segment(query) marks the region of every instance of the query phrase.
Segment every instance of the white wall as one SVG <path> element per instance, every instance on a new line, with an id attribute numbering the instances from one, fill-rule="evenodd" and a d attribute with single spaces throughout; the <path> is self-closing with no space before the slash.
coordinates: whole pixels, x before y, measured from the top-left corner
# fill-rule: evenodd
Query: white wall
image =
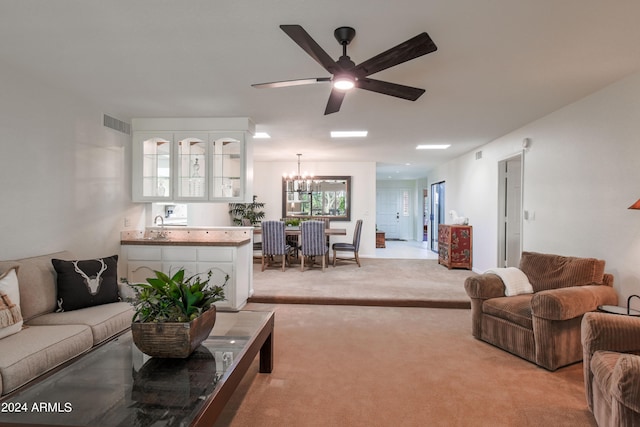
<path id="1" fill-rule="evenodd" d="M 524 191 L 523 209 L 535 213 L 535 219 L 523 222 L 523 250 L 606 259 L 606 270 L 615 275 L 615 286 L 621 297 L 620 303 L 626 303 L 627 295 L 640 293 L 640 212 L 627 209 L 640 195 L 640 77 L 639 73 L 631 76 L 508 134 L 480 148 L 483 153 L 482 159 L 475 160 L 475 151 L 446 164 L 429 174 L 429 182 L 446 180 L 446 211 L 454 209 L 462 216 L 468 216 L 474 228 L 474 270 L 480 272 L 497 265 L 497 250 L 498 162 L 521 151 L 523 138 L 531 138 L 531 146 L 524 154 Z"/>
<path id="2" fill-rule="evenodd" d="M 365 257 L 375 255 L 376 168 L 375 162 L 302 162 L 303 170 L 307 170 L 315 175 L 344 175 L 351 176 L 351 222 L 337 221 L 332 222 L 332 227 L 347 229 L 347 236 L 336 236 L 331 239 L 332 243 L 342 241 L 351 242 L 353 237 L 353 231 L 356 219 L 363 219 L 363 226 L 360 245 L 360 256 Z M 297 162 L 295 158 L 287 162 L 254 162 L 254 194 L 258 196 L 258 201 L 265 203 L 266 220 L 278 219 L 282 217 L 282 176 L 284 172 L 290 172 L 297 169 Z"/>
<path id="3" fill-rule="evenodd" d="M 1 90 L 0 101 L 0 199 L 3 203 L 0 218 L 0 259 L 12 259 L 49 253 L 61 250 L 71 250 L 78 258 L 106 256 L 119 252 L 120 231 L 124 228 L 124 217 L 128 218 L 131 228 L 141 226 L 143 207 L 130 203 L 130 137 L 102 126 L 103 112 L 99 106 L 91 105 L 67 92 L 50 87 L 3 64 L 0 68 Z"/>

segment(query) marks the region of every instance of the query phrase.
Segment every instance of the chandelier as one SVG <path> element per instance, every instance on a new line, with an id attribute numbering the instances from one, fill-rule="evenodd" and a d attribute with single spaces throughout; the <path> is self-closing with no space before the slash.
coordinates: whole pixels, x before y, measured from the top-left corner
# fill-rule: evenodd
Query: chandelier
<path id="1" fill-rule="evenodd" d="M 301 166 L 300 159 L 302 154 L 296 154 L 298 158 L 297 163 L 297 175 L 294 171 L 288 174 L 286 173 L 283 174 L 283 178 L 286 182 L 287 190 L 289 192 L 308 193 L 312 192 L 312 182 L 314 175 L 307 172 L 301 173 Z"/>

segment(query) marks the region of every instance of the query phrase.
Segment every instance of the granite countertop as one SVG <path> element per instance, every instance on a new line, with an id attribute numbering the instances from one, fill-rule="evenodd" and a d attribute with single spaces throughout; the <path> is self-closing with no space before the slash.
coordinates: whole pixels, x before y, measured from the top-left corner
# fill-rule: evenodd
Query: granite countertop
<path id="1" fill-rule="evenodd" d="M 143 231 L 125 231 L 121 232 L 121 245 L 145 245 L 168 246 L 232 246 L 236 247 L 248 244 L 252 241 L 252 227 L 217 228 L 184 228 L 186 227 L 173 228 L 167 227 L 164 231 L 166 238 L 157 238 L 158 234 L 161 230 L 160 227 L 149 227 Z"/>

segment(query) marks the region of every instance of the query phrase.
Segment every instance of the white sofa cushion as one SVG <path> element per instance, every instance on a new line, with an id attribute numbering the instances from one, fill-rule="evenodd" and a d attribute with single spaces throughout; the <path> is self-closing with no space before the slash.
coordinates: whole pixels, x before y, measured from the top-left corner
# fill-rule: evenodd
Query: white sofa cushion
<path id="1" fill-rule="evenodd" d="M 5 337 L 0 342 L 0 374 L 1 380 L 0 393 L 5 394 L 19 387 L 42 374 L 79 355 L 91 349 L 93 340 L 90 328 L 84 325 L 65 325 L 63 326 L 35 326 L 25 327 L 20 333 Z"/>
<path id="2" fill-rule="evenodd" d="M 51 254 L 11 261 L 0 261 L 0 272 L 4 272 L 15 266 L 19 266 L 18 273 L 18 279 L 20 291 L 20 304 L 22 316 L 25 322 L 34 317 L 46 313 L 53 312 L 56 308 L 56 297 L 57 293 L 56 284 L 56 274 L 51 261 L 52 258 L 64 259 L 74 259 L 73 255 L 69 252 L 64 251 Z"/>
<path id="3" fill-rule="evenodd" d="M 60 325 L 85 325 L 91 328 L 93 339 L 93 346 L 121 332 L 130 327 L 134 312 L 133 307 L 128 303 L 122 302 L 118 302 L 79 309 L 66 312 L 51 313 L 40 316 L 30 320 L 27 324 L 37 326 Z"/>

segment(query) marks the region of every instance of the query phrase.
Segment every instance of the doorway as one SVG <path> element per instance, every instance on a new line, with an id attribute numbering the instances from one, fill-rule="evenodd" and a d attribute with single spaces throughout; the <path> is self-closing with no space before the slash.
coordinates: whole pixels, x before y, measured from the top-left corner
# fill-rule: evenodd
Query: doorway
<path id="1" fill-rule="evenodd" d="M 518 267 L 520 260 L 522 249 L 522 219 L 523 173 L 522 155 L 520 154 L 499 162 L 499 225 L 498 230 L 499 234 L 498 239 L 499 244 L 498 253 L 498 267 Z"/>
<path id="2" fill-rule="evenodd" d="M 431 229 L 431 250 L 438 253 L 438 225 L 445 222 L 445 181 L 439 182 L 431 185 L 431 211 L 430 215 Z"/>
<path id="3" fill-rule="evenodd" d="M 429 237 L 428 233 L 429 213 L 429 207 L 428 190 L 423 188 L 422 193 L 422 239 L 420 239 L 424 242 L 428 242 Z"/>
<path id="4" fill-rule="evenodd" d="M 378 229 L 385 232 L 385 239 L 402 240 L 408 240 L 411 236 L 411 226 L 412 222 L 411 215 L 411 203 L 410 190 L 402 188 L 380 188 L 377 190 L 376 205 L 376 224 Z"/>

